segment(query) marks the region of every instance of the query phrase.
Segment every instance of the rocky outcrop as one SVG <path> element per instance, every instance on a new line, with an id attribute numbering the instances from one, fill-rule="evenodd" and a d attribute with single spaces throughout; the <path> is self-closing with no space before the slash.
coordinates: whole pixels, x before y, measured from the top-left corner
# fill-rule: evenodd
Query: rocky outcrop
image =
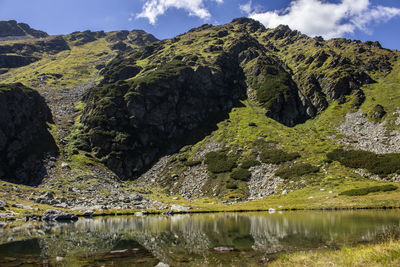
<path id="1" fill-rule="evenodd" d="M 71 42 L 75 45 L 77 46 L 81 46 L 88 43 L 95 41 L 100 38 L 105 37 L 106 35 L 104 31 L 101 31 L 93 32 L 89 30 L 81 32 L 75 32 L 65 36 L 66 39 Z"/>
<path id="2" fill-rule="evenodd" d="M 52 118 L 50 111 L 42 97 L 36 92 L 20 84 L 9 84 L 7 85 L 0 85 L 0 178 L 11 182 L 31 185 L 40 183 L 41 179 L 44 175 L 41 161 L 47 152 L 57 153 L 57 147 L 52 137 L 48 132 L 46 123 L 51 122 Z"/>
<path id="3" fill-rule="evenodd" d="M 14 44 L 8 44 L 0 45 L 0 68 L 16 68 L 28 65 L 39 60 L 41 55 L 45 53 L 50 54 L 56 54 L 60 52 L 65 50 L 69 50 L 70 48 L 64 38 L 59 36 L 33 41 L 13 43 Z"/>
<path id="4" fill-rule="evenodd" d="M 28 24 L 22 23 L 18 23 L 14 20 L 9 20 L 11 21 L 0 21 L 0 38 L 9 37 L 20 37 L 41 38 L 46 37 L 49 35 L 48 34 L 42 31 L 36 30 L 31 28 Z"/>
<path id="5" fill-rule="evenodd" d="M 140 30 L 133 30 L 131 31 L 118 31 L 107 33 L 106 41 L 112 43 L 122 41 L 126 41 L 131 44 L 141 47 L 157 41 L 159 40 L 156 38 L 151 34 L 144 32 L 146 31 Z"/>
<path id="6" fill-rule="evenodd" d="M 54 209 L 49 209 L 51 210 L 47 210 L 43 213 L 42 218 L 43 221 L 74 221 L 78 220 L 78 217 L 76 215 L 58 210 Z"/>
<path id="7" fill-rule="evenodd" d="M 104 84 L 89 92 L 86 98 L 87 106 L 82 117 L 82 121 L 85 125 L 92 151 L 110 168 L 122 177 L 135 177 L 149 167 L 160 156 L 178 149 L 197 136 L 202 136 L 201 129 L 226 114 L 240 99 L 244 99 L 245 93 L 244 75 L 239 68 L 232 65 L 227 70 L 223 67 L 219 71 L 210 67 L 200 66 L 194 69 L 177 60 L 174 60 L 159 67 L 145 78 L 136 80 L 131 83 L 119 81 L 112 84 Z"/>
<path id="8" fill-rule="evenodd" d="M 16 68 L 31 64 L 32 63 L 40 59 L 37 58 L 28 56 L 10 55 L 0 55 L 0 68 Z"/>
<path id="9" fill-rule="evenodd" d="M 32 41 L 28 42 L 21 42 L 8 44 L 0 45 L 0 54 L 19 54 L 24 56 L 28 56 L 34 53 L 43 53 L 56 54 L 62 51 L 66 50 L 70 50 L 70 48 L 65 40 L 62 36 L 56 36 L 54 37 L 50 37 L 45 39 Z"/>

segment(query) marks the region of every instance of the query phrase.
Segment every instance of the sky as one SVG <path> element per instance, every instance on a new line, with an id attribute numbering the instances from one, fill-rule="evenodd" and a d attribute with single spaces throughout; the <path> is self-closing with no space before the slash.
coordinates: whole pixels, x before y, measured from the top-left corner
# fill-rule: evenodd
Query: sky
<path id="1" fill-rule="evenodd" d="M 369 40 L 378 41 L 385 47 L 400 50 L 400 0 L 0 0 L 0 20 L 8 20 L 12 19 L 27 23 L 33 28 L 45 31 L 50 34 L 66 34 L 76 31 L 90 30 L 95 31 L 102 30 L 106 31 L 142 29 L 161 39 L 170 38 L 206 23 L 217 25 L 227 23 L 238 17 L 248 17 L 258 20 L 268 28 L 272 28 L 281 24 L 285 24 L 310 36 L 322 36 L 326 39 L 341 37 L 365 41 Z"/>

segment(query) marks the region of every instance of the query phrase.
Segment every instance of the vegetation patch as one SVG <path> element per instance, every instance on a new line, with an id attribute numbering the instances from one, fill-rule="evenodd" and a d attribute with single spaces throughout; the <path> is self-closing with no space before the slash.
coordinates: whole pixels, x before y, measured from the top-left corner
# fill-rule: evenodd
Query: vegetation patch
<path id="1" fill-rule="evenodd" d="M 237 189 L 238 189 L 238 187 L 236 183 L 232 182 L 231 182 L 227 184 L 226 187 L 228 189 L 234 189 L 232 190 Z"/>
<path id="2" fill-rule="evenodd" d="M 185 162 L 184 160 L 184 165 L 189 166 L 187 167 L 192 167 L 198 165 L 199 165 L 203 162 L 200 160 L 186 160 Z"/>
<path id="3" fill-rule="evenodd" d="M 289 179 L 302 176 L 308 174 L 315 173 L 319 171 L 318 167 L 303 163 L 301 163 L 294 165 L 295 166 L 281 168 L 276 171 L 275 175 L 280 177 L 283 179 Z"/>
<path id="4" fill-rule="evenodd" d="M 149 84 L 170 78 L 170 77 L 178 74 L 180 70 L 182 70 L 189 67 L 179 60 L 173 60 L 160 66 L 155 70 L 151 72 L 145 76 L 138 78 L 135 79 L 135 84 Z"/>
<path id="5" fill-rule="evenodd" d="M 243 160 L 240 166 L 243 169 L 248 169 L 252 167 L 257 166 L 261 164 L 258 160 L 254 159 L 247 159 Z"/>
<path id="6" fill-rule="evenodd" d="M 370 172 L 374 174 L 385 176 L 391 174 L 400 172 L 400 153 L 380 154 L 376 154 L 372 152 L 357 150 L 352 150 L 346 151 L 342 149 L 337 149 L 327 154 L 328 159 L 340 162 L 342 164 L 347 167 L 354 168 L 359 168 L 366 169 Z"/>
<path id="7" fill-rule="evenodd" d="M 379 192 L 384 192 L 393 191 L 397 189 L 398 187 L 394 185 L 388 184 L 390 185 L 377 186 L 360 188 L 348 190 L 340 193 L 339 195 L 352 196 L 361 196 L 366 195 L 370 193 Z"/>
<path id="8" fill-rule="evenodd" d="M 231 155 L 227 155 L 225 151 L 213 151 L 215 152 L 210 152 L 205 155 L 205 163 L 207 164 L 207 168 L 210 172 L 214 173 L 218 173 L 229 172 L 235 167 L 236 167 L 237 156 Z"/>
<path id="9" fill-rule="evenodd" d="M 288 153 L 282 150 L 274 148 L 270 148 L 272 149 L 266 149 L 261 152 L 260 157 L 261 161 L 265 163 L 279 164 L 284 162 L 291 161 L 300 157 L 299 153 L 295 152 L 291 153 Z"/>
<path id="10" fill-rule="evenodd" d="M 268 109 L 282 97 L 288 98 L 294 95 L 295 91 L 294 86 L 289 74 L 283 70 L 271 65 L 267 65 L 269 66 L 264 66 L 263 72 L 265 75 L 262 82 L 253 84 L 253 88 L 256 88 L 256 96 L 258 101 L 262 104 L 264 108 Z"/>
<path id="11" fill-rule="evenodd" d="M 241 168 L 237 168 L 233 170 L 231 174 L 231 178 L 235 180 L 248 181 L 248 180 L 251 176 L 251 172 L 246 169 Z"/>
<path id="12" fill-rule="evenodd" d="M 368 114 L 368 118 L 373 121 L 378 122 L 382 120 L 382 119 L 386 114 L 386 112 L 383 106 L 379 104 L 378 103 Z"/>

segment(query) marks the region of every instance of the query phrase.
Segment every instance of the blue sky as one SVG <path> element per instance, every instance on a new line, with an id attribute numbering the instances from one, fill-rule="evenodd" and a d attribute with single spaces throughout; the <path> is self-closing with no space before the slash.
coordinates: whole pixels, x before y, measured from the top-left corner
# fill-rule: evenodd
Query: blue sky
<path id="1" fill-rule="evenodd" d="M 244 16 L 255 18 L 268 27 L 274 27 L 280 24 L 287 24 L 293 29 L 297 29 L 311 36 L 321 35 L 328 39 L 334 37 L 343 37 L 363 40 L 379 40 L 384 47 L 400 50 L 400 0 L 394 0 L 228 0 L 0 0 L 0 20 L 14 19 L 20 22 L 25 22 L 37 29 L 43 30 L 51 34 L 63 34 L 90 29 L 107 31 L 127 29 L 142 29 L 153 34 L 160 39 L 172 37 L 205 23 L 220 24 L 229 22 L 234 18 Z"/>

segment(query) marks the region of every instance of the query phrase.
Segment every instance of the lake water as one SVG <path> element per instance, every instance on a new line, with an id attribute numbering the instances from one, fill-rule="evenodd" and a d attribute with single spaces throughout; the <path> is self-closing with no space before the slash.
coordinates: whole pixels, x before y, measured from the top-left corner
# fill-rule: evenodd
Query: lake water
<path id="1" fill-rule="evenodd" d="M 161 262 L 176 266 L 264 266 L 278 254 L 317 249 L 332 249 L 375 241 L 400 228 L 400 210 L 362 210 L 360 211 L 308 211 L 278 212 L 271 214 L 267 212 L 247 213 L 226 213 L 162 216 L 135 217 L 135 216 L 81 219 L 75 223 L 63 224 L 30 224 L 12 229 L 0 229 L 0 266 L 154 266 Z M 221 252 L 214 249 L 218 247 L 235 248 L 230 252 Z"/>

